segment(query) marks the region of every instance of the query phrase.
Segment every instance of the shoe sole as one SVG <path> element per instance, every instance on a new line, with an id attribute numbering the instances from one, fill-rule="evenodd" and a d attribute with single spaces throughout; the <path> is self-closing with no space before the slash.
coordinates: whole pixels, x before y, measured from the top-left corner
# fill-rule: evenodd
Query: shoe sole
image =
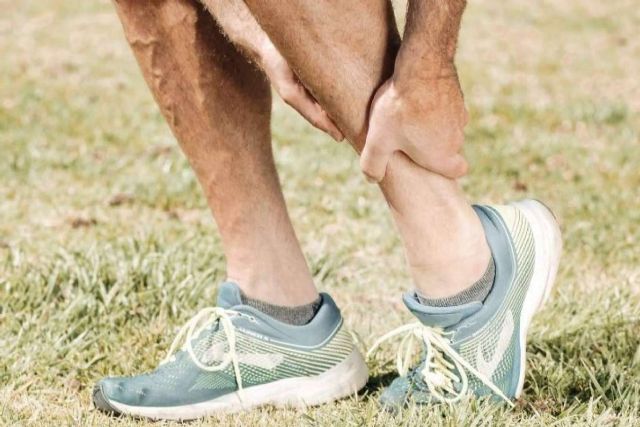
<path id="1" fill-rule="evenodd" d="M 93 398 L 95 406 L 107 412 L 159 420 L 175 420 L 186 421 L 214 415 L 231 413 L 250 410 L 258 407 L 270 405 L 278 407 L 286 407 L 301 408 L 323 404 L 353 395 L 365 386 L 368 380 L 368 368 L 360 352 L 356 348 L 345 360 L 322 374 L 312 377 L 289 378 L 247 388 L 240 392 L 234 392 L 209 401 L 194 404 L 168 407 L 133 406 L 109 400 L 99 388 L 95 390 Z"/>
<path id="2" fill-rule="evenodd" d="M 534 269 L 530 285 L 524 300 L 520 324 L 520 352 L 521 358 L 520 363 L 521 369 L 518 384 L 516 389 L 515 398 L 519 397 L 523 391 L 526 363 L 527 332 L 534 316 L 544 305 L 549 298 L 556 276 L 562 249 L 562 243 L 561 232 L 557 221 L 551 210 L 540 201 L 528 199 L 513 204 L 527 219 L 533 235 L 535 244 L 535 260 Z"/>

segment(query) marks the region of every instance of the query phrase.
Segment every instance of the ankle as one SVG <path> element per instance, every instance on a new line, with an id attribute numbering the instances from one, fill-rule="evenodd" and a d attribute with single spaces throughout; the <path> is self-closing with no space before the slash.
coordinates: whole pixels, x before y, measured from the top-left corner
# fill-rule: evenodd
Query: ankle
<path id="1" fill-rule="evenodd" d="M 453 294 L 473 284 L 486 270 L 491 258 L 491 253 L 487 243 L 483 228 L 477 216 L 470 206 L 466 205 L 451 215 L 442 215 L 437 221 L 424 215 L 429 221 L 419 221 L 414 223 L 398 222 L 405 245 L 407 260 L 416 288 L 428 295 L 435 294 L 434 297 L 447 296 L 443 294 Z M 461 214 L 460 210 L 469 210 L 466 214 Z"/>
<path id="2" fill-rule="evenodd" d="M 482 277 L 486 272 L 492 260 L 488 247 L 486 252 L 479 247 L 477 253 L 471 255 L 455 256 L 445 260 L 439 258 L 437 261 L 423 264 L 410 264 L 410 270 L 416 290 L 423 296 L 429 298 L 446 298 L 468 289 Z"/>
<path id="3" fill-rule="evenodd" d="M 271 317 L 285 323 L 298 326 L 308 324 L 315 316 L 322 304 L 322 299 L 319 295 L 315 300 L 310 303 L 293 306 L 283 306 L 266 302 L 261 300 L 248 297 L 242 292 L 241 299 L 243 304 L 250 306 Z"/>
<path id="4" fill-rule="evenodd" d="M 418 290 L 415 291 L 418 301 L 424 305 L 434 307 L 445 307 L 458 306 L 474 302 L 484 302 L 491 291 L 495 281 L 495 264 L 493 259 L 490 259 L 486 269 L 482 276 L 470 286 L 452 295 L 446 296 L 436 296 L 426 295 Z"/>
<path id="5" fill-rule="evenodd" d="M 225 242 L 225 253 L 227 264 L 227 276 L 228 280 L 236 283 L 247 297 L 276 305 L 289 307 L 307 304 L 317 299 L 318 294 L 304 256 L 298 243 L 292 228 L 282 230 L 273 225 L 267 232 L 254 230 L 233 236 L 236 240 Z M 247 238 L 237 239 L 238 235 L 246 234 Z M 278 233 L 272 231 L 283 231 Z"/>
<path id="6" fill-rule="evenodd" d="M 237 284 L 241 289 L 244 295 L 250 298 L 281 306 L 292 307 L 307 304 L 317 299 L 318 294 L 311 275 L 304 261 L 295 262 L 294 260 L 267 258 L 257 254 L 249 259 L 240 260 L 236 259 L 229 259 L 227 266 L 227 279 Z"/>
<path id="7" fill-rule="evenodd" d="M 316 300 L 319 295 L 317 291 L 310 275 L 295 275 L 288 273 L 262 269 L 257 271 L 246 269 L 242 271 L 235 270 L 229 270 L 227 276 L 227 280 L 237 284 L 246 297 L 262 301 L 266 303 L 287 307 L 293 307 L 310 303 Z"/>

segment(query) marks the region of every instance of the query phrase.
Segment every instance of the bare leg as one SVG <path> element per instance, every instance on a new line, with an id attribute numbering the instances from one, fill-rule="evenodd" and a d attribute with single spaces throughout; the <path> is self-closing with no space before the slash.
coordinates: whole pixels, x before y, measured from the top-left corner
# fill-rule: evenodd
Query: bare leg
<path id="1" fill-rule="evenodd" d="M 225 38 L 212 18 L 195 0 L 114 0 L 128 40 L 155 98 L 195 171 L 220 230 L 227 260 L 228 277 L 237 282 L 247 296 L 276 304 L 289 306 L 309 303 L 317 298 L 317 293 L 286 210 L 272 156 L 270 134 L 270 116 L 271 100 L 270 89 L 264 75 L 247 62 Z"/>
<path id="2" fill-rule="evenodd" d="M 260 0 L 245 0 L 251 11 L 307 87 L 338 125 L 359 153 L 363 148 L 367 127 L 367 112 L 374 92 L 392 73 L 399 40 L 390 4 L 387 0 L 351 0 L 347 2 L 325 0 L 280 2 Z M 452 295 L 469 286 L 482 275 L 488 265 L 490 254 L 480 222 L 464 196 L 457 182 L 432 173 L 417 166 L 402 154 L 396 154 L 389 166 L 381 188 L 390 207 L 404 242 L 411 271 L 416 287 L 425 295 L 436 298 Z"/>

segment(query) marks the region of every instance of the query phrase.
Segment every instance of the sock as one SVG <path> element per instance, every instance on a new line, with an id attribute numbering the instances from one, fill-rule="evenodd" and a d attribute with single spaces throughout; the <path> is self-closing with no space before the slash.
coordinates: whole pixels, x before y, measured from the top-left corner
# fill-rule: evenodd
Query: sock
<path id="1" fill-rule="evenodd" d="M 272 304 L 259 300 L 250 298 L 241 293 L 241 300 L 243 304 L 248 305 L 271 317 L 288 324 L 298 326 L 308 324 L 315 316 L 315 315 L 322 304 L 322 297 L 320 296 L 314 301 L 308 304 L 291 307 L 281 306 Z"/>
<path id="2" fill-rule="evenodd" d="M 443 298 L 428 298 L 415 291 L 419 302 L 424 305 L 435 307 L 440 307 L 455 306 L 477 301 L 480 302 L 484 301 L 487 296 L 492 289 L 495 277 L 495 264 L 492 256 L 487 269 L 481 278 L 468 288 L 452 296 Z"/>

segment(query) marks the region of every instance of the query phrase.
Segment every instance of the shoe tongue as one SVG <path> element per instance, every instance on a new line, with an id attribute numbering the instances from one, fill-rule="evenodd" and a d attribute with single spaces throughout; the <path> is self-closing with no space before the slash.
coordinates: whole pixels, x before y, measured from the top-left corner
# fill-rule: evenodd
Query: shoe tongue
<path id="1" fill-rule="evenodd" d="M 236 283 L 230 282 L 223 282 L 219 287 L 218 291 L 217 300 L 217 306 L 223 308 L 228 309 L 235 306 L 242 304 L 241 291 L 239 287 Z"/>
<path id="2" fill-rule="evenodd" d="M 466 318 L 477 312 L 483 305 L 481 302 L 474 302 L 457 306 L 439 307 L 425 305 L 419 302 L 415 292 L 403 294 L 403 301 L 412 314 L 417 317 L 420 322 L 429 327 L 434 327 L 447 328 L 457 324 Z"/>

